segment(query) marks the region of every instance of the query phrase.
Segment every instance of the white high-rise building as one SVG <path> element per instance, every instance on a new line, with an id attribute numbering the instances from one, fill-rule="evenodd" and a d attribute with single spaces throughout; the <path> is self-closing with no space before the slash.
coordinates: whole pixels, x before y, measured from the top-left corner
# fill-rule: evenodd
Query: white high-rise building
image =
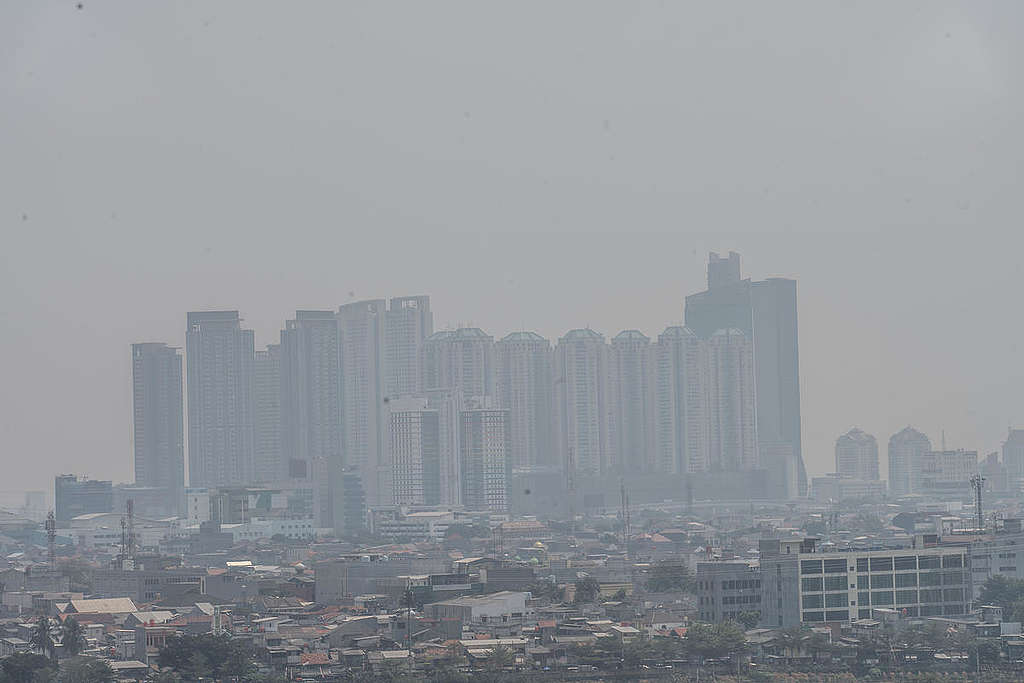
<path id="1" fill-rule="evenodd" d="M 362 478 L 368 505 L 388 504 L 392 501 L 381 497 L 381 492 L 391 474 L 387 461 L 387 428 L 384 412 L 384 379 L 385 375 L 384 350 L 384 337 L 386 305 L 383 299 L 350 303 L 339 307 L 337 314 L 340 356 L 342 452 L 347 465 L 356 468 Z"/>
<path id="2" fill-rule="evenodd" d="M 708 443 L 709 432 L 707 380 L 708 364 L 706 344 L 694 333 L 684 326 L 667 327 L 654 346 L 657 465 L 660 471 L 667 473 L 692 473 L 708 471 L 709 466 Z"/>
<path id="3" fill-rule="evenodd" d="M 285 478 L 287 471 L 287 460 L 282 447 L 281 434 L 281 345 L 268 345 L 265 350 L 256 351 L 254 358 L 254 482 L 259 483 L 275 482 Z"/>
<path id="4" fill-rule="evenodd" d="M 461 411 L 460 420 L 460 439 L 462 486 L 462 503 L 468 510 L 506 513 L 508 505 L 509 449 L 510 434 L 507 410 L 482 408 Z"/>
<path id="5" fill-rule="evenodd" d="M 591 329 L 574 329 L 558 340 L 554 353 L 555 418 L 557 446 L 560 462 L 567 468 L 570 454 L 574 461 L 576 472 L 602 474 L 610 471 L 614 449 L 612 445 L 611 413 L 608 398 L 608 350 L 603 336 Z"/>
<path id="6" fill-rule="evenodd" d="M 509 411 L 510 447 L 511 467 L 518 469 L 550 464 L 553 459 L 551 433 L 552 425 L 552 351 L 549 341 L 534 332 L 514 332 L 501 339 L 495 346 L 496 368 L 496 392 L 499 407 Z"/>
<path id="7" fill-rule="evenodd" d="M 421 366 L 423 374 L 422 390 L 453 389 L 460 391 L 464 397 L 493 397 L 495 380 L 494 339 L 478 328 L 461 328 L 454 331 L 438 332 L 428 338 L 421 347 Z"/>
<path id="8" fill-rule="evenodd" d="M 756 429 L 753 347 L 750 338 L 737 328 L 717 330 L 708 339 L 709 373 L 709 464 L 712 471 L 745 471 L 757 468 L 759 458 Z"/>
<path id="9" fill-rule="evenodd" d="M 238 311 L 209 311 L 187 313 L 186 347 L 188 414 L 189 480 L 192 487 L 209 487 L 248 484 L 253 478 L 254 413 L 253 409 L 254 337 L 252 330 L 242 330 Z"/>
<path id="10" fill-rule="evenodd" d="M 927 436 L 908 426 L 890 438 L 888 443 L 889 489 L 893 495 L 906 495 L 920 492 L 921 486 L 921 475 L 924 456 L 933 449 L 931 443 Z"/>
<path id="11" fill-rule="evenodd" d="M 617 441 L 615 450 L 618 460 L 615 465 L 620 472 L 638 473 L 655 471 L 654 420 L 654 379 L 652 369 L 652 352 L 649 338 L 637 330 L 624 330 L 612 339 L 609 351 L 609 387 L 610 401 L 613 412 L 613 426 Z"/>
<path id="12" fill-rule="evenodd" d="M 433 320 L 428 296 L 392 297 L 386 314 L 385 337 L 385 395 L 390 397 L 410 395 L 421 391 L 422 371 L 420 350 L 423 342 L 433 334 Z"/>
<path id="13" fill-rule="evenodd" d="M 138 486 L 162 488 L 165 492 L 169 509 L 181 511 L 184 505 L 184 439 L 182 373 L 182 360 L 179 350 L 162 343 L 141 343 L 132 345 L 133 412 L 134 479 Z"/>
<path id="14" fill-rule="evenodd" d="M 876 481 L 880 480 L 879 471 L 879 461 L 877 441 L 873 435 L 867 434 L 858 428 L 854 428 L 837 439 L 835 447 L 835 459 L 836 473 L 842 477 L 868 481 Z"/>
<path id="15" fill-rule="evenodd" d="M 391 503 L 398 505 L 436 505 L 440 503 L 441 472 L 440 468 L 439 411 L 427 408 L 427 399 L 406 397 L 390 400 L 388 406 L 390 469 L 391 474 L 389 484 Z"/>

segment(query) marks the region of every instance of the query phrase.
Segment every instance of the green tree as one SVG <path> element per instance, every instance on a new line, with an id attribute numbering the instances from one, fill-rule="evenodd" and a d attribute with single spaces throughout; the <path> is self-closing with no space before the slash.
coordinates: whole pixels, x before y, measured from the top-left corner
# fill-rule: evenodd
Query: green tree
<path id="1" fill-rule="evenodd" d="M 108 663 L 97 658 L 75 656 L 65 663 L 57 679 L 61 683 L 110 683 L 115 680 L 114 673 Z"/>
<path id="2" fill-rule="evenodd" d="M 563 600 L 564 594 L 564 590 L 555 583 L 548 581 L 536 581 L 528 586 L 527 589 L 535 598 L 543 598 L 555 602 L 559 602 Z"/>
<path id="3" fill-rule="evenodd" d="M 1024 580 L 1008 578 L 1002 575 L 996 575 L 986 580 L 982 586 L 979 601 L 981 605 L 994 605 L 1002 607 L 1006 610 L 1011 609 L 1015 603 L 1024 600 Z"/>
<path id="4" fill-rule="evenodd" d="M 86 643 L 86 639 L 82 627 L 74 617 L 67 617 L 61 625 L 61 641 L 64 653 L 73 657 L 79 654 L 85 649 Z"/>
<path id="5" fill-rule="evenodd" d="M 575 603 L 590 603 L 596 600 L 600 592 L 600 585 L 593 577 L 586 577 L 575 582 Z"/>
<path id="6" fill-rule="evenodd" d="M 220 677 L 245 676 L 251 671 L 253 656 L 250 646 L 242 641 L 234 640 L 225 635 L 201 634 L 178 636 L 169 639 L 158 655 L 158 665 L 162 668 L 167 667 L 187 677 Z"/>
<path id="7" fill-rule="evenodd" d="M 46 681 L 54 678 L 57 670 L 55 663 L 46 656 L 34 653 L 16 652 L 2 660 L 1 668 L 6 678 L 13 683 L 33 683 L 37 680 Z"/>
<path id="8" fill-rule="evenodd" d="M 742 611 L 737 616 L 738 622 L 743 625 L 745 629 L 749 630 L 755 628 L 760 621 L 760 613 L 756 611 Z"/>
<path id="9" fill-rule="evenodd" d="M 501 645 L 497 645 L 493 649 L 485 664 L 487 669 L 491 671 L 502 671 L 507 667 L 512 665 L 514 661 L 514 655 L 510 649 Z"/>
<path id="10" fill-rule="evenodd" d="M 684 640 L 686 648 L 690 653 L 702 658 L 716 658 L 730 656 L 739 652 L 745 648 L 746 638 L 742 628 L 734 622 L 727 621 L 712 625 L 701 623 L 696 623 L 689 628 Z"/>
<path id="11" fill-rule="evenodd" d="M 669 559 L 658 563 L 651 568 L 646 585 L 648 590 L 654 592 L 681 591 L 692 591 L 695 578 L 693 572 L 685 565 Z"/>
<path id="12" fill-rule="evenodd" d="M 47 617 L 41 616 L 37 621 L 30 638 L 30 644 L 43 654 L 53 657 L 55 653 L 54 641 L 50 632 L 50 622 Z"/>

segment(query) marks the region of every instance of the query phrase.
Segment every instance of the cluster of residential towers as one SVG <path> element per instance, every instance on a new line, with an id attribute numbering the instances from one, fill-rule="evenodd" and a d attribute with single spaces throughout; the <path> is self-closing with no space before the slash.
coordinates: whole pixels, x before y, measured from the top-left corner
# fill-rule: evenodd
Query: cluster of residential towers
<path id="1" fill-rule="evenodd" d="M 741 280 L 738 255 L 710 255 L 707 290 L 686 298 L 685 326 L 669 326 L 653 341 L 637 330 L 624 330 L 609 341 L 591 329 L 572 329 L 553 344 L 534 332 L 514 332 L 498 340 L 475 327 L 435 332 L 429 297 L 416 296 L 353 302 L 330 311 L 298 311 L 280 333 L 280 342 L 257 350 L 237 311 L 190 312 L 187 316 L 185 351 L 189 486 L 194 487 L 269 485 L 309 482 L 316 491 L 318 525 L 338 527 L 344 498 L 357 492 L 370 505 L 457 505 L 504 512 L 511 472 L 541 469 L 595 476 L 649 473 L 688 475 L 766 470 L 778 484 L 770 494 L 783 499 L 807 493 L 801 454 L 795 281 L 782 279 Z M 179 500 L 184 489 L 183 366 L 180 350 L 163 343 L 133 344 L 135 476 L 137 485 L 160 487 Z"/>

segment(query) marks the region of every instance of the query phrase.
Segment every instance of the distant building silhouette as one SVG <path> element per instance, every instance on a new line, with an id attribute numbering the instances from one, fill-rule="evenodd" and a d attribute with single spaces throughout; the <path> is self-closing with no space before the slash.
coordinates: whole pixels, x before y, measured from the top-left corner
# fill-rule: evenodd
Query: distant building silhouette
<path id="1" fill-rule="evenodd" d="M 321 527 L 334 527 L 331 482 L 340 482 L 339 475 L 345 465 L 342 448 L 341 419 L 342 415 L 339 328 L 333 311 L 299 310 L 281 333 L 281 397 L 282 445 L 288 457 L 287 476 L 292 479 L 316 482 L 321 488 L 320 509 L 315 517 Z"/>
<path id="2" fill-rule="evenodd" d="M 726 260 L 713 253 L 709 257 L 707 290 L 686 297 L 685 316 L 686 326 L 706 340 L 719 329 L 738 329 L 750 338 L 753 346 L 756 394 L 756 429 L 758 442 L 770 444 L 772 453 L 784 453 L 783 444 L 789 444 L 794 461 L 796 490 L 781 492 L 788 497 L 805 496 L 807 492 L 807 480 L 801 446 L 796 286 L 795 280 L 776 278 L 753 282 L 740 277 L 740 256 L 732 251 Z"/>
<path id="3" fill-rule="evenodd" d="M 390 443 L 391 473 L 390 489 L 393 505 L 438 505 L 441 498 L 441 480 L 439 414 L 437 410 L 428 409 L 426 399 L 410 398 L 394 399 L 389 402 L 388 430 Z"/>
<path id="4" fill-rule="evenodd" d="M 558 340 L 555 350 L 554 372 L 556 429 L 559 463 L 566 468 L 571 450 L 576 471 L 597 474 L 608 473 L 614 461 L 611 426 L 611 407 L 609 403 L 608 378 L 608 350 L 603 336 L 591 329 L 574 329 Z"/>
<path id="5" fill-rule="evenodd" d="M 709 467 L 708 362 L 706 345 L 693 331 L 681 326 L 673 326 L 665 329 L 654 346 L 656 441 L 658 470 L 667 473 L 687 473 L 706 472 Z"/>
<path id="6" fill-rule="evenodd" d="M 711 470 L 731 472 L 751 470 L 757 468 L 759 457 L 756 426 L 753 357 L 752 342 L 739 328 L 720 329 L 712 334 L 708 342 L 709 374 L 709 462 Z"/>
<path id="7" fill-rule="evenodd" d="M 837 439 L 835 447 L 835 470 L 838 475 L 848 478 L 869 481 L 875 481 L 880 480 L 878 448 L 875 437 L 862 431 L 858 428 L 854 428 Z"/>
<path id="8" fill-rule="evenodd" d="M 337 314 L 340 353 L 342 450 L 346 464 L 356 469 L 362 477 L 368 506 L 390 504 L 390 499 L 381 492 L 390 473 L 386 460 L 387 434 L 384 411 L 384 337 L 386 305 L 383 299 L 347 303 L 339 308 Z"/>
<path id="9" fill-rule="evenodd" d="M 256 351 L 254 355 L 254 481 L 258 483 L 275 482 L 286 478 L 288 468 L 282 444 L 281 421 L 281 345 L 268 345 L 264 350 Z"/>
<path id="10" fill-rule="evenodd" d="M 132 345 L 133 425 L 134 473 L 136 486 L 159 488 L 168 508 L 182 513 L 184 504 L 184 434 L 182 358 L 179 351 L 162 343 L 139 343 Z"/>
<path id="11" fill-rule="evenodd" d="M 189 481 L 192 487 L 249 484 L 253 479 L 253 453 L 254 421 L 253 400 L 254 338 L 252 330 L 242 330 L 238 311 L 210 311 L 187 313 L 186 345 L 188 416 Z"/>
<path id="12" fill-rule="evenodd" d="M 509 425 L 510 433 L 509 456 L 511 467 L 518 469 L 550 464 L 553 459 L 552 422 L 552 349 L 548 340 L 533 332 L 515 332 L 504 337 L 495 345 L 496 395 L 499 406 L 509 411 Z"/>
<path id="13" fill-rule="evenodd" d="M 1024 429 L 1009 429 L 1007 438 L 1002 447 L 1003 463 L 1007 471 L 1007 484 L 1010 492 L 1020 492 L 1022 483 L 1024 483 Z"/>
<path id="14" fill-rule="evenodd" d="M 508 410 L 473 407 L 460 413 L 461 432 L 460 437 L 462 488 L 462 503 L 468 510 L 504 513 L 508 510 L 509 449 L 510 435 Z"/>
<path id="15" fill-rule="evenodd" d="M 654 421 L 654 385 L 652 352 L 649 338 L 637 330 L 624 330 L 612 338 L 608 354 L 609 382 L 608 386 L 612 411 L 612 428 L 616 438 L 615 449 L 618 461 L 612 464 L 621 472 L 650 472 L 655 470 Z"/>
<path id="16" fill-rule="evenodd" d="M 890 438 L 888 444 L 889 478 L 888 483 L 890 492 L 895 496 L 920 493 L 921 489 L 921 475 L 923 460 L 926 454 L 933 449 L 927 436 L 911 427 L 907 426 Z"/>

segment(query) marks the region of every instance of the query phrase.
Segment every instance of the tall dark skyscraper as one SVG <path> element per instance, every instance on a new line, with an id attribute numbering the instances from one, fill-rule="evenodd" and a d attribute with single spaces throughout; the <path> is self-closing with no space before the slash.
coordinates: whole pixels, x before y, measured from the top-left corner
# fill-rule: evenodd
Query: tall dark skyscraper
<path id="1" fill-rule="evenodd" d="M 731 252 L 726 260 L 711 253 L 708 268 L 708 290 L 685 297 L 685 325 L 706 340 L 719 329 L 735 328 L 752 337 L 755 375 L 757 439 L 763 453 L 772 455 L 762 459 L 762 465 L 779 478 L 780 494 L 806 496 L 806 474 L 801 447 L 796 282 L 790 279 L 774 278 L 755 282 L 741 278 L 738 253 Z M 787 471 L 795 466 L 795 473 Z M 796 490 L 790 490 L 794 481 Z"/>
<path id="2" fill-rule="evenodd" d="M 182 358 L 178 350 L 161 343 L 141 343 L 132 345 L 134 470 L 136 485 L 163 489 L 170 508 L 180 510 L 184 503 L 184 439 L 182 373 Z"/>
<path id="3" fill-rule="evenodd" d="M 210 311 L 187 313 L 186 349 L 188 405 L 189 483 L 194 487 L 250 484 L 253 479 L 254 399 L 254 336 L 252 330 L 242 330 L 238 311 Z"/>

